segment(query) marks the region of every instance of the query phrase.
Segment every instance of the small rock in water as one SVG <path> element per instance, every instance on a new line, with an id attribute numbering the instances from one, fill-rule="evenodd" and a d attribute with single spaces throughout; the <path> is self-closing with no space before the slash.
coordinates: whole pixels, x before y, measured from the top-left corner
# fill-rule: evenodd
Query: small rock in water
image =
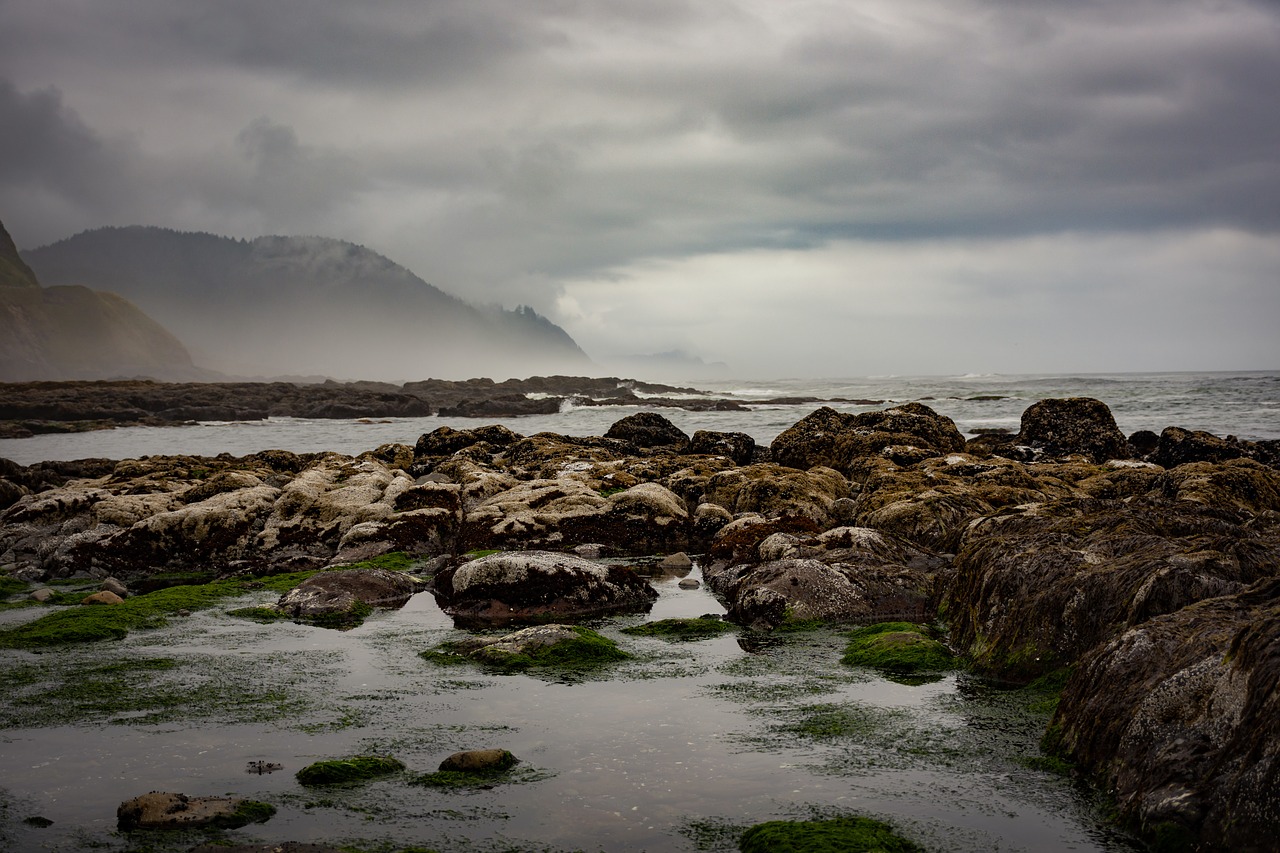
<path id="1" fill-rule="evenodd" d="M 679 588 L 684 589 L 698 589 L 701 585 L 699 580 L 692 578 L 682 578 L 678 584 Z"/>
<path id="2" fill-rule="evenodd" d="M 122 599 L 127 597 L 128 593 L 127 589 L 123 583 L 113 577 L 108 577 L 101 582 L 100 587 L 101 590 L 113 593 Z"/>
<path id="3" fill-rule="evenodd" d="M 520 761 L 507 750 L 492 748 L 457 752 L 444 759 L 439 766 L 439 771 L 448 771 L 478 773 L 508 770 Z"/>
<path id="4" fill-rule="evenodd" d="M 693 563 L 686 553 L 682 552 L 678 552 L 665 557 L 659 564 L 660 568 L 667 569 L 688 569 L 692 568 Z"/>

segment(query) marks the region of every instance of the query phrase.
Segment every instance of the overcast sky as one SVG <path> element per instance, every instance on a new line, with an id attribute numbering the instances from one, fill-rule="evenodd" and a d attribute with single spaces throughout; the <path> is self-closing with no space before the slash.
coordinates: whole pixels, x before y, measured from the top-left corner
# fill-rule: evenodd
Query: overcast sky
<path id="1" fill-rule="evenodd" d="M 437 286 L 477 303 L 529 304 L 562 326 L 597 360 L 678 349 L 748 377 L 1280 368 L 1280 3 L 1237 0 L 894 0 L 885 3 L 782 0 L 458 0 L 0 0 L 0 218 L 23 249 L 105 225 L 146 224 L 229 235 L 312 234 L 352 240 L 381 252 Z"/>

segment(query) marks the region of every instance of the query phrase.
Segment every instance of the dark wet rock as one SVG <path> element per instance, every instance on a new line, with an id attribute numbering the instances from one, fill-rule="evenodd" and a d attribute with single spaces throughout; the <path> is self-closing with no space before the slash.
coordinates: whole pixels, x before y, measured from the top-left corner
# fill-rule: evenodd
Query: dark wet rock
<path id="1" fill-rule="evenodd" d="M 1241 442 L 1220 438 L 1204 431 L 1193 431 L 1171 426 L 1161 432 L 1156 447 L 1150 455 L 1151 461 L 1169 469 L 1190 462 L 1219 462 L 1242 457 L 1248 455 L 1246 446 Z"/>
<path id="2" fill-rule="evenodd" d="M 152 792 L 121 803 L 117 811 L 118 828 L 126 831 L 133 830 L 195 828 L 210 826 L 233 828 L 267 820 L 276 811 L 272 806 L 240 798 L 226 797 L 191 797 L 181 793 Z"/>
<path id="3" fill-rule="evenodd" d="M 113 577 L 109 577 L 102 580 L 100 584 L 100 589 L 104 591 L 109 591 L 122 599 L 128 597 L 128 591 L 125 585 Z"/>
<path id="4" fill-rule="evenodd" d="M 689 590 L 697 589 L 700 588 L 701 584 L 697 579 L 689 578 L 682 578 L 678 583 L 679 588 Z"/>
<path id="5" fill-rule="evenodd" d="M 509 394 L 478 400 L 467 400 L 451 406 L 441 408 L 439 414 L 443 417 L 470 417 L 474 418 L 493 417 L 505 417 L 554 414 L 560 411 L 563 400 L 555 397 L 541 398 L 531 398 L 518 394 Z"/>
<path id="6" fill-rule="evenodd" d="M 1231 595 L 1205 600 L 1136 626 L 1095 649 L 1078 663 L 1066 686 L 1045 745 L 1079 766 L 1104 789 L 1113 793 L 1121 818 L 1169 850 L 1273 850 L 1280 826 L 1280 726 L 1275 725 L 1280 712 L 1280 580 L 1269 578 Z"/>
<path id="7" fill-rule="evenodd" d="M 436 576 L 434 591 L 441 608 L 460 624 L 472 625 L 544 622 L 550 619 L 576 619 L 604 613 L 646 611 L 657 597 L 657 593 L 645 580 L 630 569 L 614 565 L 602 565 L 573 555 L 538 551 L 495 553 L 443 571 Z"/>
<path id="8" fill-rule="evenodd" d="M 1203 599 L 1238 592 L 1248 584 L 1280 572 L 1280 541 L 1275 530 L 1257 529 L 1246 511 L 1205 507 L 1192 502 L 1151 499 L 1130 502 L 1070 499 L 1023 507 L 974 522 L 954 562 L 955 575 L 945 600 L 954 645 L 983 671 L 1014 680 L 1027 680 L 1074 662 L 1094 647 L 1157 616 L 1171 613 Z"/>
<path id="9" fill-rule="evenodd" d="M 699 430 L 693 434 L 688 447 L 688 453 L 702 455 L 725 456 L 738 465 L 747 465 L 755 461 L 756 449 L 756 442 L 750 435 L 739 432 L 723 432 Z"/>
<path id="10" fill-rule="evenodd" d="M 965 450 L 965 440 L 951 419 L 939 414 L 924 404 L 912 402 L 886 410 L 856 414 L 842 413 L 828 407 L 822 407 L 781 433 L 771 444 L 772 459 L 780 465 L 807 470 L 815 466 L 827 466 L 846 473 L 857 459 L 882 455 L 887 448 L 894 448 L 893 453 L 904 454 L 912 447 L 911 456 L 939 455 Z"/>
<path id="11" fill-rule="evenodd" d="M 1128 437 L 1129 446 L 1136 457 L 1145 458 L 1154 452 L 1159 444 L 1160 438 L 1157 434 L 1150 430 L 1138 430 Z"/>
<path id="12" fill-rule="evenodd" d="M 1280 512 L 1280 471 L 1250 459 L 1234 459 L 1219 464 L 1207 463 L 1188 463 L 1168 471 L 1156 481 L 1153 491 L 1167 498 L 1194 503 L 1202 506 L 1240 509 L 1251 513 Z"/>
<path id="13" fill-rule="evenodd" d="M 363 568 L 322 572 L 309 578 L 282 596 L 275 605 L 275 609 L 296 620 L 333 627 L 351 627 L 360 623 L 373 608 L 394 609 L 403 606 L 413 594 L 424 586 L 410 575 L 378 568 Z"/>
<path id="14" fill-rule="evenodd" d="M 1125 459 L 1131 456 L 1127 438 L 1118 428 L 1109 408 L 1101 400 L 1082 398 L 1043 399 L 1029 407 L 1023 414 L 1017 443 L 1029 446 L 1052 458 L 1076 454 L 1085 456 L 1096 462 L 1104 462 L 1110 459 Z"/>
<path id="15" fill-rule="evenodd" d="M 508 770 L 515 766 L 520 760 L 506 749 L 490 748 L 461 751 L 454 753 L 442 760 L 438 768 L 441 772 L 488 773 Z"/>
<path id="16" fill-rule="evenodd" d="M 668 571 L 679 571 L 688 572 L 692 567 L 693 563 L 689 556 L 683 552 L 678 552 L 665 556 L 658 564 L 659 568 Z"/>
<path id="17" fill-rule="evenodd" d="M 438 428 L 432 432 L 420 436 L 413 450 L 416 457 L 450 456 L 459 451 L 482 443 L 498 448 L 504 448 L 521 439 L 520 435 L 499 424 L 471 429 L 460 430 L 446 426 Z"/>
<path id="18" fill-rule="evenodd" d="M 678 453 L 686 450 L 691 442 L 689 436 L 660 414 L 649 412 L 640 412 L 625 417 L 611 425 L 605 434 L 605 438 L 622 440 L 642 449 L 668 448 Z"/>

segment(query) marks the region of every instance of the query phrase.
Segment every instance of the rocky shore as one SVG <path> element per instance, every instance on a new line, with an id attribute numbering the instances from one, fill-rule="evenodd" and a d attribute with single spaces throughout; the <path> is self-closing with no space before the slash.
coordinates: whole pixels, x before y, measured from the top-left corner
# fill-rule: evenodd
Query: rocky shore
<path id="1" fill-rule="evenodd" d="M 135 425 L 166 426 L 203 421 L 249 421 L 277 417 L 346 419 L 432 416 L 491 418 L 558 413 L 565 404 L 580 406 L 636 405 L 703 411 L 745 411 L 740 402 L 694 389 L 612 377 L 536 376 L 495 382 L 487 378 L 458 381 L 431 379 L 400 384 L 376 382 L 218 382 L 176 383 L 141 380 L 0 383 L 0 438 L 20 438 L 42 433 L 75 432 Z M 841 402 L 874 404 L 880 401 L 789 399 L 759 401 L 755 404 Z"/>
<path id="2" fill-rule="evenodd" d="M 919 403 L 854 415 L 820 407 L 762 448 L 740 433 L 684 433 L 654 411 L 628 416 L 598 437 L 524 436 L 500 426 L 437 430 L 410 444 L 385 445 L 355 457 L 270 451 L 243 457 L 156 457 L 17 465 L 0 459 L 0 573 L 33 584 L 71 577 L 114 578 L 128 588 L 178 573 L 226 576 L 334 568 L 399 551 L 427 559 L 433 590 L 445 611 L 467 624 L 549 621 L 647 606 L 654 596 L 627 562 L 681 552 L 699 555 L 704 580 L 725 602 L 730 620 L 761 632 L 813 622 L 861 625 L 889 622 L 937 624 L 967 667 L 992 678 L 1021 684 L 1047 676 L 1066 682 L 1043 748 L 1113 796 L 1121 820 L 1173 849 L 1270 850 L 1280 824 L 1280 451 L 1276 442 L 1242 442 L 1181 429 L 1125 436 L 1097 399 L 1042 400 L 1025 411 L 1019 434 L 965 438 L 950 420 Z M 332 610 L 385 605 L 415 592 L 414 584 L 338 570 L 319 574 L 286 607 L 300 619 L 305 599 Z M 149 383 L 113 383 L 137 412 L 176 411 L 183 406 Z M 444 394 L 415 382 L 396 390 L 358 389 L 393 406 Z M 6 393 L 3 417 L 36 418 L 36 403 Z M 498 399 L 499 382 L 468 400 Z"/>

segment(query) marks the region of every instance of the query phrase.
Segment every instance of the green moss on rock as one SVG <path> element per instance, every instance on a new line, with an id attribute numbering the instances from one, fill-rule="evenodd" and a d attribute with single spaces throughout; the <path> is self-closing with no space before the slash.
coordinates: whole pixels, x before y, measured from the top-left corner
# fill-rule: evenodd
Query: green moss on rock
<path id="1" fill-rule="evenodd" d="M 849 644 L 841 661 L 844 665 L 869 667 L 896 674 L 911 674 L 943 672 L 956 668 L 956 660 L 944 644 L 929 636 L 924 626 L 902 622 L 886 622 L 857 629 L 848 634 Z"/>
<path id="2" fill-rule="evenodd" d="M 754 826 L 744 832 L 739 842 L 739 849 L 744 853 L 918 853 L 922 848 L 895 833 L 891 826 L 872 819 L 861 817 L 843 817 L 826 820 L 810 821 L 772 821 Z"/>
<path id="3" fill-rule="evenodd" d="M 314 786 L 354 783 L 405 770 L 405 765 L 397 759 L 385 756 L 357 756 L 353 758 L 316 762 L 298 771 L 295 775 L 300 784 Z"/>
<path id="4" fill-rule="evenodd" d="M 733 625 L 715 617 L 699 617 L 697 618 L 674 618 L 655 621 L 622 629 L 622 633 L 639 636 L 659 637 L 673 641 L 700 640 L 720 635 L 735 630 Z"/>
<path id="5" fill-rule="evenodd" d="M 477 638 L 445 643 L 436 649 L 421 653 L 422 658 L 438 662 L 469 660 L 505 671 L 518 671 L 531 668 L 586 669 L 631 658 L 615 642 L 588 628 L 580 626 L 546 625 L 530 628 L 497 638 Z"/>

